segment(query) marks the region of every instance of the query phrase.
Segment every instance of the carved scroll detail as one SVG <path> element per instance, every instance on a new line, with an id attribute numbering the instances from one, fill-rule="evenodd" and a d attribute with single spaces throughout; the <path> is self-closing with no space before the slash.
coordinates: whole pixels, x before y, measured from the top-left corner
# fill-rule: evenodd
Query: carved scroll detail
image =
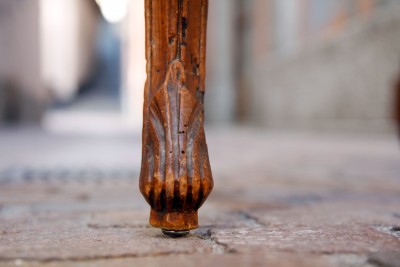
<path id="1" fill-rule="evenodd" d="M 185 70 L 180 60 L 174 60 L 168 69 L 165 82 L 150 101 L 149 112 L 149 124 L 145 160 L 142 167 L 141 180 L 141 191 L 153 210 L 160 212 L 190 212 L 199 209 L 211 191 L 213 186 L 211 170 L 208 155 L 203 123 L 203 105 L 201 96 L 195 96 L 185 87 Z"/>

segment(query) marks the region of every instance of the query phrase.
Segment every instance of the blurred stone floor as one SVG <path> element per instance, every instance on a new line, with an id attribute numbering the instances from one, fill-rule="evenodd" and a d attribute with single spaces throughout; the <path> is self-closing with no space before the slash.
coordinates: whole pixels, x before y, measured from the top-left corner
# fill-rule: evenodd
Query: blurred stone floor
<path id="1" fill-rule="evenodd" d="M 0 266 L 261 266 L 400 266 L 400 146 L 394 136 L 375 135 L 290 133 L 265 132 L 259 129 L 234 127 L 219 129 L 208 128 L 207 137 L 215 184 L 214 191 L 200 211 L 200 227 L 185 238 L 173 239 L 163 236 L 160 231 L 148 225 L 149 208 L 137 189 L 140 159 L 140 137 L 132 135 L 90 136 L 46 133 L 38 129 L 0 129 Z"/>

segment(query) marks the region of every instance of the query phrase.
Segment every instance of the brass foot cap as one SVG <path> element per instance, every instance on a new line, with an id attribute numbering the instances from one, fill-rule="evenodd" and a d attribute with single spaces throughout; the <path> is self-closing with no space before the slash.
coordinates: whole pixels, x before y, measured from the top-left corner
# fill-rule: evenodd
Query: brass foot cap
<path id="1" fill-rule="evenodd" d="M 198 218 L 197 211 L 193 211 L 187 212 L 189 211 L 175 212 L 164 212 L 156 211 L 152 209 L 150 216 L 150 224 L 155 227 L 168 231 L 183 232 L 191 230 L 197 228 L 198 224 Z"/>
<path id="2" fill-rule="evenodd" d="M 176 231 L 166 230 L 162 229 L 163 234 L 164 234 L 170 237 L 174 238 L 178 238 L 183 237 L 189 234 L 190 231 Z"/>

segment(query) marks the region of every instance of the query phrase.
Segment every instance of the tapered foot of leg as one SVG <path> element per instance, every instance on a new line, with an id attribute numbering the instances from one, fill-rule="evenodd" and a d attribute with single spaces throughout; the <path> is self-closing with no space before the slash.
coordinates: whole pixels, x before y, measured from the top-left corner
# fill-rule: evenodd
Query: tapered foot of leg
<path id="1" fill-rule="evenodd" d="M 150 224 L 161 229 L 167 235 L 176 237 L 185 235 L 190 230 L 198 227 L 198 217 L 197 212 L 209 195 L 213 187 L 213 182 L 204 129 L 205 58 L 206 32 L 208 0 L 145 0 L 146 14 L 146 40 L 147 80 L 145 88 L 143 116 L 142 162 L 140 177 L 140 189 L 144 197 L 151 207 Z"/>

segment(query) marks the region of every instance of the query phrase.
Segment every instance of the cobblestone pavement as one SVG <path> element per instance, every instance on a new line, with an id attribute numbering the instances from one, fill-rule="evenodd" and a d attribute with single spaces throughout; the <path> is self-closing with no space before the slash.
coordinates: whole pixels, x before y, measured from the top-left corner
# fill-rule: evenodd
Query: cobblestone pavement
<path id="1" fill-rule="evenodd" d="M 138 180 L 140 157 L 140 138 L 136 136 L 89 137 L 45 134 L 37 130 L 2 130 L 0 137 L 0 266 L 261 266 L 400 266 L 400 152 L 397 140 L 390 136 L 374 136 L 274 133 L 245 128 L 208 129 L 208 142 L 215 183 L 215 190 L 200 211 L 200 227 L 184 238 L 172 239 L 162 235 L 160 231 L 148 225 L 149 208 L 138 191 Z"/>

